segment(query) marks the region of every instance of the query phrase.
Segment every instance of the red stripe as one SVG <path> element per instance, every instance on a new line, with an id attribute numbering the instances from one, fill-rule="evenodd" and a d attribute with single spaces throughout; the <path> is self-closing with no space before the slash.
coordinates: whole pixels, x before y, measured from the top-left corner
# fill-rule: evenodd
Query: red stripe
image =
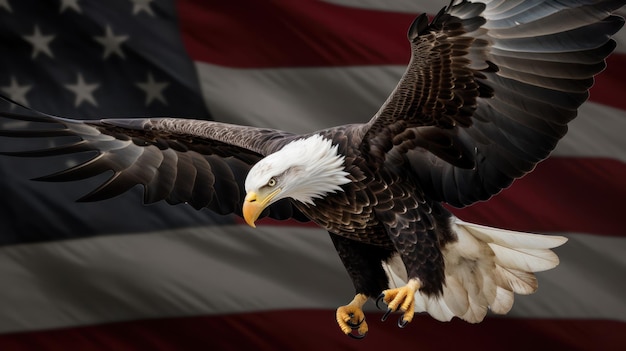
<path id="1" fill-rule="evenodd" d="M 626 100 L 625 96 L 626 88 L 626 54 L 618 53 L 613 53 L 607 60 L 607 67 L 605 71 L 596 77 L 594 86 L 591 90 L 590 99 L 596 102 L 621 109 L 626 110 Z"/>
<path id="2" fill-rule="evenodd" d="M 381 313 L 367 313 L 370 333 L 362 340 L 353 340 L 342 334 L 334 321 L 334 310 L 297 310 L 254 313 L 237 315 L 193 317 L 138 321 L 58 330 L 0 335 L 0 348 L 4 351 L 31 350 L 115 350 L 119 351 L 148 350 L 327 350 L 351 349 L 361 351 L 374 350 L 527 350 L 531 349 L 552 350 L 619 350 L 626 344 L 626 323 L 606 320 L 573 320 L 488 318 L 480 324 L 472 325 L 456 319 L 448 323 L 438 322 L 427 316 L 420 316 L 404 329 L 398 329 L 394 316 L 384 323 L 380 322 Z"/>
<path id="3" fill-rule="evenodd" d="M 183 41 L 192 59 L 225 66 L 244 68 L 322 66 L 407 64 L 410 56 L 409 45 L 406 35 L 408 27 L 415 16 L 410 14 L 403 14 L 344 7 L 313 0 L 276 0 L 271 2 L 252 0 L 226 1 L 219 0 L 178 0 L 177 4 Z"/>
<path id="4" fill-rule="evenodd" d="M 564 158 L 553 157 L 539 164 L 536 169 L 525 177 L 516 181 L 512 186 L 486 202 L 479 203 L 464 209 L 451 209 L 457 216 L 466 221 L 514 230 L 537 232 L 559 232 L 582 233 L 616 236 L 625 236 L 626 234 L 619 219 L 623 217 L 623 202 L 626 197 L 626 163 L 610 159 Z M 316 226 L 310 222 L 304 224 L 293 221 L 275 221 L 264 219 L 256 224 L 280 225 Z"/>
<path id="5" fill-rule="evenodd" d="M 617 160 L 605 159 L 571 158 L 551 158 L 539 164 L 536 169 L 525 177 L 517 181 L 508 189 L 488 201 L 460 210 L 453 210 L 459 217 L 468 221 L 517 230 L 541 232 L 574 232 L 618 236 L 626 236 L 621 220 L 623 216 L 623 202 L 626 197 L 626 164 Z"/>

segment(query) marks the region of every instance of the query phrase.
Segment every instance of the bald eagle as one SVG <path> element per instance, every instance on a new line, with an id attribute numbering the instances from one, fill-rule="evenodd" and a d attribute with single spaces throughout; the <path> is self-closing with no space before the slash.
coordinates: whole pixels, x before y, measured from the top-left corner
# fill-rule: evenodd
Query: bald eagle
<path id="1" fill-rule="evenodd" d="M 199 120 L 163 118 L 76 120 L 47 115 L 1 112 L 2 118 L 29 122 L 33 127 L 0 129 L 1 136 L 19 138 L 59 138 L 67 142 L 46 149 L 5 151 L 5 156 L 38 157 L 96 151 L 92 158 L 67 169 L 38 179 L 48 181 L 73 181 L 112 171 L 112 177 L 79 201 L 96 201 L 114 197 L 141 183 L 146 204 L 164 200 L 171 204 L 183 203 L 225 214 L 236 213 L 251 226 L 261 217 L 312 221 L 327 231 L 356 289 L 352 301 L 337 309 L 336 320 L 343 333 L 361 339 L 369 330 L 362 307 L 370 297 L 388 305 L 383 320 L 392 312 L 400 312 L 398 324 L 402 328 L 413 319 L 415 311 L 425 311 L 441 321 L 457 317 L 473 323 L 482 321 L 488 311 L 505 315 L 512 307 L 514 293 L 529 294 L 538 289 L 534 273 L 557 266 L 558 258 L 550 249 L 565 243 L 564 237 L 514 232 L 467 223 L 453 216 L 443 205 L 462 207 L 490 198 L 527 173 L 550 154 L 567 130 L 567 123 L 576 117 L 578 107 L 586 100 L 595 75 L 602 71 L 616 43 L 609 38 L 623 26 L 623 19 L 613 14 L 626 0 L 531 1 L 501 0 L 493 1 L 453 1 L 430 20 L 422 14 L 409 26 L 408 35 L 412 55 L 408 67 L 394 91 L 374 116 L 362 124 L 343 125 L 300 135 L 282 131 Z"/>

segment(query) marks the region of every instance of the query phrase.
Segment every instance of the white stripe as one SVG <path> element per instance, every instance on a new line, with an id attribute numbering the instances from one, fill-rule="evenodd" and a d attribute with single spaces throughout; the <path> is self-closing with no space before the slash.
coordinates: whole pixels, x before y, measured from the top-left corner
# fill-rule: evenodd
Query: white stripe
<path id="1" fill-rule="evenodd" d="M 438 13 L 441 9 L 449 4 L 450 0 L 370 0 L 323 0 L 323 1 L 334 4 L 343 6 L 375 10 L 389 11 L 413 13 L 418 14 L 423 13 L 434 14 Z"/>
<path id="2" fill-rule="evenodd" d="M 204 98 L 212 114 L 216 119 L 232 123 L 267 127 L 296 132 L 309 132 L 345 123 L 363 123 L 368 121 L 378 110 L 397 83 L 406 68 L 401 66 L 334 67 L 312 68 L 248 69 L 229 68 L 200 62 L 196 62 Z"/>
<path id="3" fill-rule="evenodd" d="M 204 96 L 213 115 L 219 120 L 240 124 L 273 128 L 295 132 L 309 132 L 341 124 L 366 122 L 375 114 L 395 86 L 405 70 L 405 66 L 377 66 L 271 69 L 241 69 L 229 68 L 203 63 L 196 63 Z M 565 156 L 598 157 L 626 160 L 626 141 L 621 134 L 626 128 L 626 111 L 588 102 L 580 110 L 579 117 L 570 124 L 570 132 L 557 148 L 554 155 Z"/>
<path id="4" fill-rule="evenodd" d="M 559 143 L 554 151 L 554 155 L 558 156 L 573 157 L 603 157 L 610 158 L 626 162 L 626 138 L 624 138 L 624 131 L 626 131 L 626 111 L 600 104 L 591 102 L 586 102 L 579 110 L 579 116 L 569 124 L 569 131 Z"/>
<path id="5" fill-rule="evenodd" d="M 624 28 L 623 28 L 615 34 L 613 38 L 614 38 L 617 43 L 616 52 L 624 54 L 625 52 L 626 54 L 626 29 Z M 626 17 L 626 6 L 625 6 L 616 11 L 617 16 L 618 15 L 624 17 Z"/>
<path id="6" fill-rule="evenodd" d="M 559 255 L 561 263 L 555 269 L 543 272 L 537 274 L 539 285 L 538 293 L 528 296 L 516 296 L 514 306 L 509 315 L 520 317 L 532 316 L 538 318 L 572 318 L 589 319 L 593 318 L 626 321 L 626 284 L 623 279 L 626 274 L 626 238 L 607 237 L 582 234 L 565 234 L 569 239 L 567 243 L 553 250 Z M 554 233 L 560 235 L 564 233 Z"/>
<path id="7" fill-rule="evenodd" d="M 300 229 L 278 230 L 262 227 L 257 230 L 235 225 L 230 227 L 185 229 L 157 233 L 109 236 L 78 240 L 4 247 L 0 248 L 0 281 L 4 282 L 0 291 L 0 332 L 4 332 L 83 325 L 143 318 L 256 311 L 271 309 L 303 308 L 321 308 L 338 305 L 350 299 L 352 291 L 347 274 L 340 269 L 341 265 L 326 233 L 320 230 Z"/>
<path id="8" fill-rule="evenodd" d="M 10 332 L 75 326 L 147 318 L 201 315 L 297 308 L 322 308 L 331 310 L 350 301 L 353 291 L 350 281 L 326 233 L 319 229 L 261 226 L 255 230 L 244 226 L 235 225 L 210 229 L 201 228 L 132 235 L 119 235 L 41 244 L 0 247 L 0 281 L 4 282 L 0 291 L 0 332 Z M 623 278 L 625 267 L 626 239 L 571 234 L 571 240 L 562 248 L 557 249 L 562 262 L 555 270 L 539 273 L 540 289 L 534 296 L 517 296 L 512 315 L 522 317 L 551 317 L 626 320 L 626 304 Z"/>

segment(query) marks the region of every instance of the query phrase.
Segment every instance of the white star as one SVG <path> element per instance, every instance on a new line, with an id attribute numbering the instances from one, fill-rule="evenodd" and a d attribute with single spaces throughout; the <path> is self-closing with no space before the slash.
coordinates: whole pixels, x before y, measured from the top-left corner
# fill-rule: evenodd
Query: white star
<path id="1" fill-rule="evenodd" d="M 32 85 L 19 85 L 19 84 L 14 76 L 11 76 L 11 85 L 1 87 L 1 89 L 4 93 L 8 94 L 10 99 L 25 106 L 29 105 L 26 98 L 26 94 L 32 87 Z M 15 108 L 15 105 L 11 104 L 11 108 Z"/>
<path id="2" fill-rule="evenodd" d="M 134 83 L 146 93 L 146 97 L 145 104 L 147 106 L 151 104 L 153 100 L 157 100 L 161 101 L 165 105 L 167 105 L 167 102 L 162 93 L 162 91 L 170 84 L 166 82 L 156 82 L 153 77 L 149 71 L 146 83 Z"/>
<path id="3" fill-rule="evenodd" d="M 33 46 L 33 52 L 31 57 L 34 59 L 38 56 L 39 53 L 44 53 L 48 55 L 48 56 L 52 58 L 54 57 L 50 49 L 49 45 L 51 41 L 55 38 L 55 35 L 43 35 L 36 24 L 33 35 L 28 35 L 22 36 L 26 41 L 30 42 Z"/>
<path id="4" fill-rule="evenodd" d="M 0 0 L 0 8 L 5 8 L 8 12 L 12 12 L 12 9 L 8 1 L 9 0 Z"/>
<path id="5" fill-rule="evenodd" d="M 78 0 L 61 0 L 60 13 L 62 13 L 67 9 L 71 8 L 72 9 L 78 13 L 82 13 L 82 11 L 78 4 Z"/>
<path id="6" fill-rule="evenodd" d="M 150 3 L 154 0 L 131 0 L 133 3 L 133 15 L 137 15 L 139 12 L 144 11 L 148 13 L 149 15 L 154 16 L 154 12 L 152 10 L 150 6 Z"/>
<path id="7" fill-rule="evenodd" d="M 124 54 L 121 49 L 121 45 L 124 41 L 128 40 L 128 36 L 125 35 L 115 36 L 112 31 L 111 27 L 107 24 L 105 36 L 97 36 L 93 38 L 104 46 L 104 50 L 103 59 L 105 59 L 112 54 L 116 54 L 123 58 L 125 58 Z"/>
<path id="8" fill-rule="evenodd" d="M 81 74 L 79 72 L 76 84 L 65 84 L 64 86 L 76 94 L 74 106 L 77 107 L 84 101 L 88 102 L 95 106 L 98 106 L 96 101 L 93 95 L 93 91 L 97 89 L 100 84 L 86 84 Z"/>

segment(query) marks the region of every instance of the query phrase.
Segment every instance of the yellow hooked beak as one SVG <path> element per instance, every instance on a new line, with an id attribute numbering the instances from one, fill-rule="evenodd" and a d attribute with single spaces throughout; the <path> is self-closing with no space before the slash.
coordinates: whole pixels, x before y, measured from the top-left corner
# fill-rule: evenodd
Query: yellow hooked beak
<path id="1" fill-rule="evenodd" d="M 258 194 L 255 192 L 250 192 L 246 195 L 243 206 L 242 210 L 244 219 L 249 226 L 255 228 L 255 222 L 264 209 L 265 209 L 273 198 L 282 190 L 278 188 L 266 195 Z"/>

